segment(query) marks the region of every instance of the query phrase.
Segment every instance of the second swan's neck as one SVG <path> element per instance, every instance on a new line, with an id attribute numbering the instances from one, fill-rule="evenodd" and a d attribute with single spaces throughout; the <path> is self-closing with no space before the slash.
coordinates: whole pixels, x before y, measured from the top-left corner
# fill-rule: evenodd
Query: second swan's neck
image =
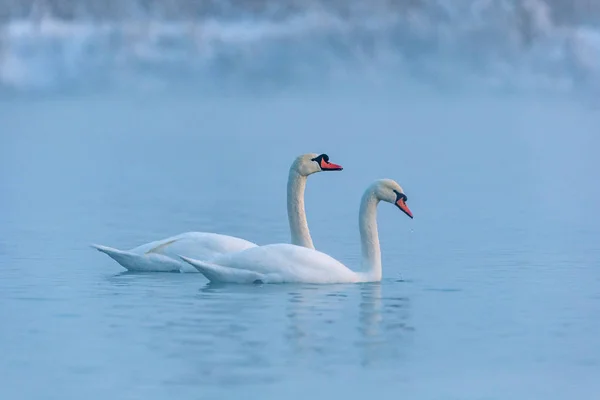
<path id="1" fill-rule="evenodd" d="M 289 173 L 287 191 L 287 207 L 289 224 L 292 244 L 308 248 L 314 249 L 314 247 L 307 223 L 304 202 L 304 196 L 307 177 L 299 174 L 295 168 L 291 168 Z"/>
<path id="2" fill-rule="evenodd" d="M 362 264 L 362 270 L 369 280 L 377 281 L 381 280 L 382 274 L 381 255 L 380 244 L 378 235 L 377 216 L 377 207 L 379 200 L 375 195 L 373 188 L 369 188 L 364 194 L 361 201 L 359 216 L 359 226 L 361 242 Z"/>

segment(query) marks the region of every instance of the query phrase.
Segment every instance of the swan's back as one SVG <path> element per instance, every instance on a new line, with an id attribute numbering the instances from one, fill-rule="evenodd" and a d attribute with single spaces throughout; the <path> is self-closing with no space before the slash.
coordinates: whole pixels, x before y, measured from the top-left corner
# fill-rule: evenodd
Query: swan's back
<path id="1" fill-rule="evenodd" d="M 281 243 L 249 248 L 240 252 L 222 255 L 215 258 L 212 262 L 218 265 L 233 268 L 252 271 L 270 276 L 272 280 L 278 280 L 290 282 L 309 282 L 322 283 L 344 281 L 355 281 L 357 278 L 355 273 L 337 260 L 327 254 L 316 250 L 290 244 Z"/>
<path id="2" fill-rule="evenodd" d="M 201 259 L 209 259 L 222 254 L 237 252 L 258 246 L 256 244 L 243 239 L 231 236 L 207 232 L 187 232 L 161 240 L 145 244 L 132 250 L 138 254 L 143 254 L 148 252 L 152 252 L 165 255 L 172 258 L 179 259 L 178 255 L 182 254 L 192 258 Z"/>

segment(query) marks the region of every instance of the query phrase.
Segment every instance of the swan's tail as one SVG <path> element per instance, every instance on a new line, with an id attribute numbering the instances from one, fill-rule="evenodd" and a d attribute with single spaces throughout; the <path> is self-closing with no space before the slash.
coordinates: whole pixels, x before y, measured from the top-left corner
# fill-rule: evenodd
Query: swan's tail
<path id="1" fill-rule="evenodd" d="M 106 254 L 120 264 L 123 263 L 127 264 L 128 259 L 132 258 L 133 254 L 113 248 L 106 246 L 95 244 L 91 244 L 91 247 L 96 249 L 101 252 Z"/>
<path id="2" fill-rule="evenodd" d="M 266 283 L 266 275 L 247 270 L 227 267 L 218 265 L 204 261 L 193 259 L 179 255 L 181 259 L 191 265 L 206 277 L 209 281 L 214 282 L 243 283 Z"/>
<path id="3" fill-rule="evenodd" d="M 90 246 L 107 255 L 129 271 L 144 272 L 172 272 L 180 270 L 180 265 L 177 261 L 161 255 L 140 255 L 127 251 L 120 250 L 106 246 L 94 244 Z"/>

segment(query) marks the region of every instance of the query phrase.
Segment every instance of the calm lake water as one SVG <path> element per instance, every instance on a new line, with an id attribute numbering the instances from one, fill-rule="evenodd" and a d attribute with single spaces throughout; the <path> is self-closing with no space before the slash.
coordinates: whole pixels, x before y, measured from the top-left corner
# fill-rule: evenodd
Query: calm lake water
<path id="1" fill-rule="evenodd" d="M 592 399 L 600 390 L 600 246 L 598 113 L 574 102 L 535 98 L 404 96 L 387 91 L 331 92 L 256 97 L 212 97 L 184 94 L 126 96 L 122 94 L 11 100 L 0 103 L 0 170 L 1 194 L 0 233 L 0 397 L 7 399 L 163 399 L 172 398 L 217 399 L 246 397 L 272 399 L 399 397 L 415 399 Z M 412 221 L 389 204 L 381 203 L 378 216 L 384 267 L 382 283 L 349 285 L 210 285 L 199 273 L 130 274 L 106 256 L 88 247 L 93 242 L 125 249 L 184 231 L 212 231 L 240 236 L 261 244 L 289 241 L 285 202 L 287 171 L 296 154 L 325 151 L 344 171 L 310 176 L 306 193 L 308 221 L 316 247 L 357 269 L 360 252 L 357 215 L 361 193 L 372 180 L 388 176 L 403 185 L 415 216 Z"/>

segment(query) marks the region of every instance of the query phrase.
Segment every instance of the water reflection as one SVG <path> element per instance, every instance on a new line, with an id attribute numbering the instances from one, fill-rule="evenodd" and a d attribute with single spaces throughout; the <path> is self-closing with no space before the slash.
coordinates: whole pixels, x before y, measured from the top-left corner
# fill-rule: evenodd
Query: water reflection
<path id="1" fill-rule="evenodd" d="M 326 358 L 329 365 L 340 363 L 347 364 L 349 359 L 357 359 L 361 366 L 373 366 L 381 362 L 393 360 L 402 356 L 407 344 L 406 338 L 414 330 L 409 323 L 409 298 L 395 295 L 400 289 L 397 283 L 371 283 L 361 285 L 307 286 L 290 291 L 287 295 L 288 300 L 286 309 L 287 325 L 284 336 L 295 364 L 304 361 L 310 362 L 312 358 Z M 383 298 L 382 292 L 386 288 L 391 295 Z"/>
<path id="2" fill-rule="evenodd" d="M 341 332 L 351 330 L 345 326 L 346 316 L 351 306 L 352 297 L 355 292 L 353 285 L 298 285 L 287 294 L 286 321 L 286 328 L 284 337 L 291 364 L 309 362 L 314 358 L 327 353 L 333 359 L 339 352 L 339 337 Z"/>
<path id="3" fill-rule="evenodd" d="M 161 362 L 171 366 L 171 372 L 159 378 L 167 385 L 243 385 L 277 381 L 295 369 L 324 373 L 350 366 L 362 368 L 378 368 L 405 358 L 413 330 L 410 321 L 410 298 L 404 295 L 407 283 L 391 281 L 352 285 L 245 285 L 210 283 L 196 274 L 148 274 L 124 272 L 106 276 L 106 286 L 100 292 L 110 294 L 112 299 L 103 315 L 107 323 L 107 337 L 130 342 L 132 346 L 145 348 Z M 132 336 L 132 332 L 144 332 L 144 335 Z"/>
<path id="4" fill-rule="evenodd" d="M 366 367 L 376 365 L 387 360 L 393 361 L 403 357 L 409 342 L 409 335 L 415 330 L 410 326 L 409 319 L 410 298 L 396 295 L 401 289 L 399 284 L 395 282 L 388 285 L 377 283 L 363 284 L 360 289 L 361 295 L 360 312 L 358 330 L 361 336 L 356 346 L 361 350 L 361 365 Z M 389 298 L 383 296 L 384 286 L 392 294 Z"/>

